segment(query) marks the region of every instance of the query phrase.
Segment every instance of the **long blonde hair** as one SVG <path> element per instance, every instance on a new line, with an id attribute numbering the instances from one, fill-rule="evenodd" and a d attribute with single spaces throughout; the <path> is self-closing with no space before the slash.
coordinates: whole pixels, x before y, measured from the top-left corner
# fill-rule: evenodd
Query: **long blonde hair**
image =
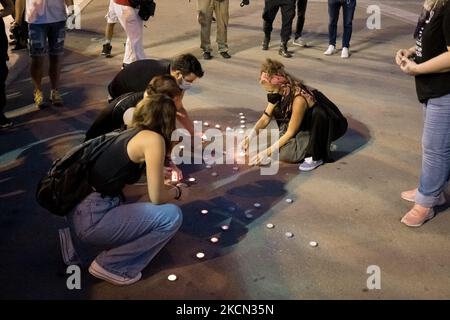
<path id="1" fill-rule="evenodd" d="M 448 1 L 449 0 L 426 0 L 424 6 L 428 9 L 439 8 L 444 6 Z"/>

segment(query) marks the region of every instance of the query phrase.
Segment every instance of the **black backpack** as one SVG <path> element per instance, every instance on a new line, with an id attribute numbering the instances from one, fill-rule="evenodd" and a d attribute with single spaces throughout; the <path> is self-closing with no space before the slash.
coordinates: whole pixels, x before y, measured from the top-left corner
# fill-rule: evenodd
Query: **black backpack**
<path id="1" fill-rule="evenodd" d="M 36 194 L 37 202 L 44 208 L 56 215 L 61 216 L 65 216 L 88 195 L 94 191 L 89 179 L 90 171 L 95 162 L 107 147 L 113 143 L 120 134 L 119 132 L 112 132 L 87 141 L 73 148 L 61 158 L 54 161 L 46 176 L 41 179 L 38 184 Z"/>

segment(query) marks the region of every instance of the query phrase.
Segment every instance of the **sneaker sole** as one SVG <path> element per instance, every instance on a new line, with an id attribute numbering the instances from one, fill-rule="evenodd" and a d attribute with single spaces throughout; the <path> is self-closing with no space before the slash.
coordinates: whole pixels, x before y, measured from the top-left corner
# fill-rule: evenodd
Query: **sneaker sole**
<path id="1" fill-rule="evenodd" d="M 108 282 L 114 285 L 120 286 L 124 286 L 133 284 L 140 280 L 143 274 L 139 273 L 139 276 L 128 282 L 119 282 L 96 270 L 91 264 L 88 270 L 91 275 L 97 278 Z"/>

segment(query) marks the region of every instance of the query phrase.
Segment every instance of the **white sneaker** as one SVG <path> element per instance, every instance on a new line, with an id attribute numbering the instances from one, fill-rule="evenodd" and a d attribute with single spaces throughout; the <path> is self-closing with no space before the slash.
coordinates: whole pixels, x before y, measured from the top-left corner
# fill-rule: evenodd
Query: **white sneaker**
<path id="1" fill-rule="evenodd" d="M 319 166 L 323 164 L 323 160 L 320 160 L 314 161 L 312 157 L 307 157 L 309 158 L 305 158 L 304 162 L 299 166 L 299 170 L 302 171 L 311 171 L 315 169 Z"/>
<path id="2" fill-rule="evenodd" d="M 328 55 L 328 56 L 332 55 L 336 53 L 336 49 L 335 46 L 331 45 L 330 44 L 328 48 L 324 53 L 324 55 Z"/>
<path id="3" fill-rule="evenodd" d="M 78 257 L 74 248 L 69 228 L 63 228 L 65 229 L 60 229 L 58 230 L 60 242 L 60 246 L 62 258 L 64 262 L 67 266 L 79 264 L 81 263 Z"/>
<path id="4" fill-rule="evenodd" d="M 130 285 L 140 280 L 142 276 L 142 273 L 139 273 L 136 277 L 132 278 L 117 275 L 110 272 L 106 270 L 102 267 L 94 260 L 91 264 L 89 268 L 89 273 L 94 276 L 98 278 L 106 281 L 111 283 L 115 285 L 121 286 Z"/>
<path id="5" fill-rule="evenodd" d="M 307 44 L 305 40 L 301 37 L 294 39 L 292 42 L 293 45 L 296 45 L 302 47 L 307 47 Z"/>
<path id="6" fill-rule="evenodd" d="M 346 59 L 348 59 L 350 55 L 349 48 L 345 47 L 343 47 L 341 55 L 341 58 Z"/>

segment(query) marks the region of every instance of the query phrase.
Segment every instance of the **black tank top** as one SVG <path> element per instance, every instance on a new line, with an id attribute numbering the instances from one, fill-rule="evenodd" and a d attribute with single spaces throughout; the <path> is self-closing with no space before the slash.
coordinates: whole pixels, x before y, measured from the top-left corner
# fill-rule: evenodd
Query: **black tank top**
<path id="1" fill-rule="evenodd" d="M 134 184 L 139 180 L 145 167 L 145 163 L 141 164 L 135 163 L 129 158 L 127 151 L 127 145 L 132 138 L 142 130 L 141 128 L 134 128 L 121 132 L 115 140 L 102 154 L 96 161 L 90 172 L 90 177 L 91 183 L 95 190 L 105 196 L 115 197 L 122 194 L 122 190 L 126 184 Z"/>

